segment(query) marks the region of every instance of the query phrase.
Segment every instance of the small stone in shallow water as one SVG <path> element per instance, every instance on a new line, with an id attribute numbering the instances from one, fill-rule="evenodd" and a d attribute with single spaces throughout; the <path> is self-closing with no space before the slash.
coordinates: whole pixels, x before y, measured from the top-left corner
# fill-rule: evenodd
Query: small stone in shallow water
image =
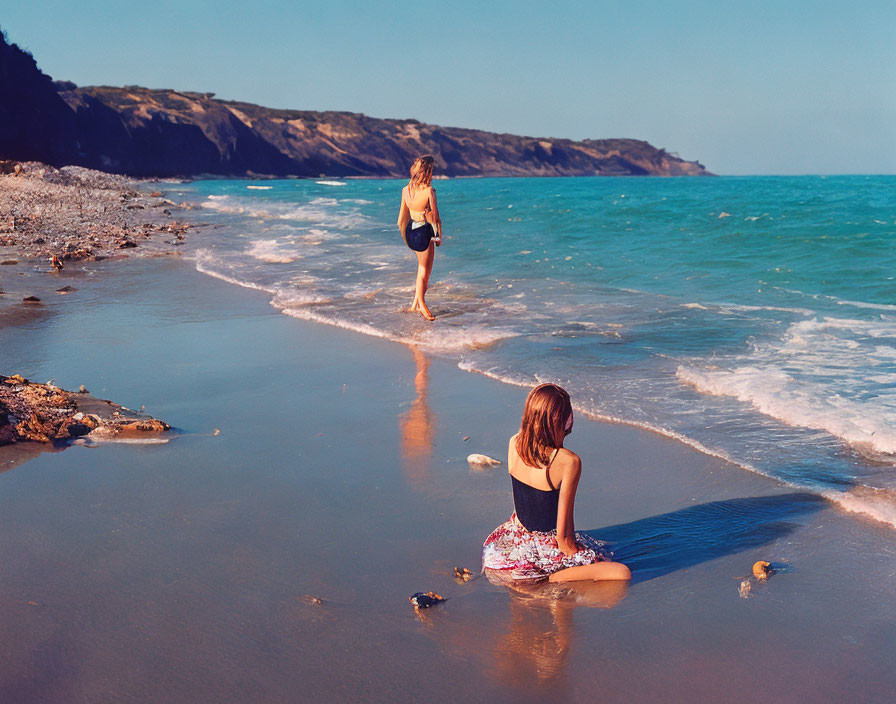
<path id="1" fill-rule="evenodd" d="M 739 586 L 739 596 L 744 599 L 748 598 L 751 590 L 751 583 L 748 577 L 747 579 L 742 580 Z"/>
<path id="2" fill-rule="evenodd" d="M 77 291 L 77 289 L 69 285 L 66 285 L 56 290 L 56 293 L 60 294 L 65 295 L 72 292 Z"/>
<path id="3" fill-rule="evenodd" d="M 27 296 L 22 299 L 23 303 L 27 303 L 32 304 L 41 302 L 41 299 L 35 296 Z"/>
<path id="4" fill-rule="evenodd" d="M 410 603 L 412 604 L 415 610 L 430 608 L 438 603 L 445 601 L 445 598 L 438 594 L 432 591 L 430 591 L 425 593 L 421 592 L 416 593 L 409 598 Z"/>

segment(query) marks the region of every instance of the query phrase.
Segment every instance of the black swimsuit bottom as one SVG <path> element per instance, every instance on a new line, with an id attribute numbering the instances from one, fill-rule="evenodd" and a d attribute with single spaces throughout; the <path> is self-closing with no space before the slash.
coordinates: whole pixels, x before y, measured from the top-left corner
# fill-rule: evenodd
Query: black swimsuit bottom
<path id="1" fill-rule="evenodd" d="M 429 246 L 431 240 L 435 235 L 432 225 L 428 222 L 416 228 L 412 227 L 415 221 L 411 221 L 406 225 L 405 236 L 406 242 L 409 248 L 415 251 L 420 252 L 426 251 Z"/>

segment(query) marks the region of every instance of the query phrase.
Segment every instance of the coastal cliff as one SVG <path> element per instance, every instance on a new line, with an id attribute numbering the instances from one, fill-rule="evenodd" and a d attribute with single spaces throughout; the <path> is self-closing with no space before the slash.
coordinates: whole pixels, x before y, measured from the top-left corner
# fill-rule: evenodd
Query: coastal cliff
<path id="1" fill-rule="evenodd" d="M 419 153 L 433 153 L 441 173 L 450 176 L 548 176 L 627 175 L 683 176 L 709 174 L 699 162 L 686 161 L 644 141 L 631 139 L 572 140 L 528 137 L 425 124 L 416 120 L 380 119 L 356 113 L 272 109 L 252 104 L 215 99 L 214 94 L 137 87 L 79 87 L 69 82 L 54 82 L 40 71 L 31 55 L 0 37 L 0 158 L 44 161 L 58 166 L 71 164 L 140 177 L 214 175 L 228 176 L 363 177 L 397 177 L 406 175 L 407 166 Z"/>

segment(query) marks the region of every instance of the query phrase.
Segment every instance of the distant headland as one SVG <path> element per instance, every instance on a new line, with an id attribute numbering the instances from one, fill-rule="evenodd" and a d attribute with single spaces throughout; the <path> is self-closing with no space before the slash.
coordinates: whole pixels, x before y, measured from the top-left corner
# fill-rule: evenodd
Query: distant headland
<path id="1" fill-rule="evenodd" d="M 660 176 L 711 176 L 704 166 L 636 139 L 573 140 L 528 137 L 427 124 L 411 119 L 379 119 L 356 113 L 273 109 L 247 103 L 216 99 L 213 94 L 137 87 L 79 87 L 69 82 L 54 81 L 40 70 L 32 56 L 0 35 L 0 158 L 43 161 L 58 166 L 72 164 L 138 177 L 246 176 L 297 177 L 405 177 L 408 166 L 419 153 L 433 153 L 441 173 L 449 177 L 629 175 Z"/>

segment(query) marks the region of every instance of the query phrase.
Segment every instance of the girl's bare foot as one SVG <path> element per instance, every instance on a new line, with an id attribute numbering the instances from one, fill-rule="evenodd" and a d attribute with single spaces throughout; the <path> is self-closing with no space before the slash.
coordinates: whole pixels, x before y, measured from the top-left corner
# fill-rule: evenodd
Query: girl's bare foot
<path id="1" fill-rule="evenodd" d="M 435 316 L 431 312 L 425 303 L 420 303 L 417 309 L 421 316 L 425 318 L 426 320 L 431 321 L 435 320 Z"/>

